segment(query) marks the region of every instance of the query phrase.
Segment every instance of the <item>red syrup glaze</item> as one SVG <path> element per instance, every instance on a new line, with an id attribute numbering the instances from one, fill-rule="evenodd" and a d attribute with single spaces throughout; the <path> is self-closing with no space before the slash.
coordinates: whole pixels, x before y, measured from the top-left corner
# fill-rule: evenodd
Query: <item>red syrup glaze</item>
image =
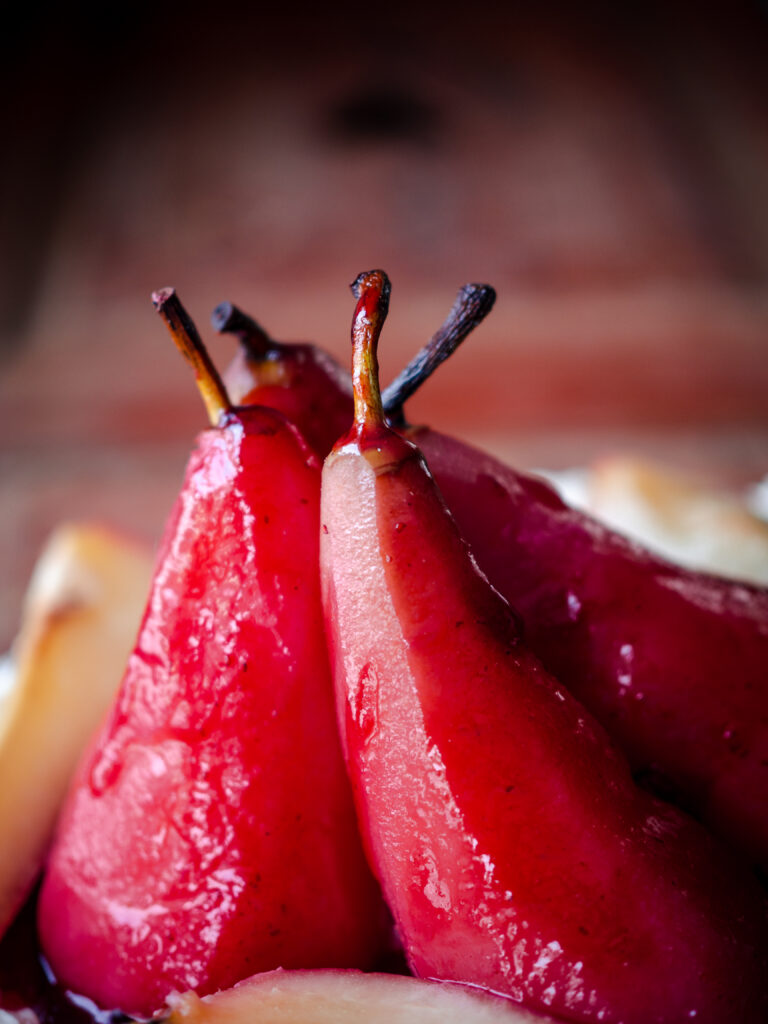
<path id="1" fill-rule="evenodd" d="M 768 590 L 683 570 L 666 562 L 581 513 L 567 508 L 548 484 L 452 437 L 418 426 L 405 432 L 420 445 L 443 495 L 483 572 L 526 620 L 526 641 L 550 671 L 590 709 L 626 753 L 637 778 L 653 791 L 683 807 L 743 853 L 765 879 L 768 871 Z M 228 370 L 228 382 L 251 401 L 278 408 L 299 424 L 321 458 L 347 429 L 352 416 L 351 377 L 316 346 L 271 343 L 269 358 L 254 359 L 241 349 Z"/>
<path id="2" fill-rule="evenodd" d="M 279 410 L 287 419 L 298 427 L 307 443 L 320 458 L 324 458 L 343 431 L 347 429 L 352 416 L 351 378 L 329 355 L 310 343 L 287 343 L 271 342 L 269 354 L 262 358 L 253 358 L 243 347 L 238 351 L 223 376 L 229 393 L 233 400 L 242 405 L 258 405 Z"/>
<path id="3" fill-rule="evenodd" d="M 0 1008 L 13 1013 L 32 1010 L 40 1024 L 109 1024 L 122 1015 L 101 1011 L 92 1002 L 68 992 L 55 981 L 39 950 L 35 920 L 37 897 L 36 892 L 27 902 L 0 941 Z"/>
<path id="4" fill-rule="evenodd" d="M 40 1024 L 123 1024 L 127 1018 L 120 1010 L 101 1010 L 90 1000 L 58 984 L 39 947 L 36 924 L 37 893 L 33 893 L 0 941 L 0 1009 L 15 1013 L 32 1010 Z M 371 968 L 376 972 L 410 975 L 402 950 L 394 946 L 384 951 Z"/>
<path id="5" fill-rule="evenodd" d="M 593 713 L 623 749 L 637 775 L 695 815 L 765 872 L 768 862 L 768 589 L 682 569 L 661 559 L 581 513 L 567 508 L 547 482 L 511 469 L 485 453 L 428 428 L 415 428 L 408 434 L 420 445 L 442 494 L 482 571 L 524 618 L 526 642 L 547 668 Z"/>
<path id="6" fill-rule="evenodd" d="M 236 410 L 221 428 L 202 432 L 168 525 L 139 638 L 113 710 L 80 767 L 64 810 L 41 892 L 38 916 L 42 947 L 62 982 L 105 1006 L 148 1016 L 173 988 L 209 992 L 271 967 L 371 966 L 387 943 L 386 913 L 363 856 L 337 736 L 317 577 L 319 470 L 297 433 L 277 412 L 254 408 Z"/>
<path id="7" fill-rule="evenodd" d="M 765 1020 L 765 907 L 759 888 L 698 824 L 634 786 L 626 762 L 591 715 L 554 681 L 520 642 L 515 616 L 477 570 L 421 461 L 402 439 L 378 433 L 370 446 L 346 438 L 324 467 L 321 556 L 327 624 L 334 653 L 338 713 L 362 827 L 415 974 L 476 983 L 570 1020 L 647 1024 L 687 1020 L 740 1024 Z"/>

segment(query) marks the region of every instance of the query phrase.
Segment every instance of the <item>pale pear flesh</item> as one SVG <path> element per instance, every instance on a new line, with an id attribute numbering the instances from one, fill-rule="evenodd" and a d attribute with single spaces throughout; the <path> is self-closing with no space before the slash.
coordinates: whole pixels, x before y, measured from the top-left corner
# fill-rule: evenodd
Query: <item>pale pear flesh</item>
<path id="1" fill-rule="evenodd" d="M 553 1020 L 533 1014 L 505 998 L 466 986 L 426 981 L 398 975 L 370 974 L 350 970 L 290 971 L 277 970 L 251 977 L 232 988 L 201 999 L 193 993 L 171 996 L 169 1024 L 249 1024 L 252 1020 L 264 1024 L 439 1024 L 553 1024 Z"/>
<path id="2" fill-rule="evenodd" d="M 599 461 L 591 470 L 588 497 L 590 510 L 610 526 L 635 538 L 663 556 L 688 567 L 764 585 L 768 584 L 768 524 L 755 515 L 740 496 L 716 489 L 669 468 L 638 459 L 617 456 Z"/>
<path id="3" fill-rule="evenodd" d="M 70 778 L 79 757 L 114 696 L 135 639 L 151 577 L 152 557 L 143 545 L 96 524 L 62 524 L 51 537 L 38 560 L 24 603 L 22 621 L 0 696 L 0 935 L 4 932 L 30 892 L 41 867 Z"/>

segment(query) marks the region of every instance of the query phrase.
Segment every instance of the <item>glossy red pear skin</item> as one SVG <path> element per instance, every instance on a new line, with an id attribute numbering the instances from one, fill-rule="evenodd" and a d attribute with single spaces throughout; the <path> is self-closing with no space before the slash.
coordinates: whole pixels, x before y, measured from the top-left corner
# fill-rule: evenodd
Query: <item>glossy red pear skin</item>
<path id="1" fill-rule="evenodd" d="M 546 482 L 518 472 L 464 443 L 424 427 L 410 434 L 422 449 L 447 503 L 483 572 L 524 618 L 526 642 L 549 670 L 599 719 L 629 757 L 633 769 L 663 783 L 671 796 L 761 867 L 768 871 L 768 590 L 674 567 L 564 504 Z"/>
<path id="2" fill-rule="evenodd" d="M 569 510 L 547 484 L 453 438 L 420 426 L 407 432 L 422 448 L 444 496 L 484 573 L 526 620 L 526 642 L 552 672 L 592 711 L 629 756 L 633 769 L 668 797 L 686 808 L 768 874 L 768 591 L 675 568 L 577 511 Z M 228 370 L 230 386 L 253 401 L 279 408 L 310 437 L 315 451 L 323 458 L 351 419 L 350 378 L 334 360 L 312 345 L 280 345 L 269 361 L 252 359 L 241 349 Z"/>
<path id="3" fill-rule="evenodd" d="M 408 432 L 423 448 L 438 484 L 484 572 L 525 618 L 527 642 L 551 671 L 591 710 L 625 750 L 635 770 L 701 819 L 766 872 L 768 865 L 768 592 L 672 567 L 580 513 L 567 509 L 548 485 L 450 437 L 423 427 Z M 349 376 L 331 359 L 312 345 L 283 346 L 271 361 L 251 360 L 242 350 L 228 369 L 230 385 L 253 401 L 276 407 L 300 425 L 322 457 L 351 418 Z"/>
<path id="4" fill-rule="evenodd" d="M 233 401 L 241 405 L 259 405 L 279 410 L 296 426 L 315 453 L 324 458 L 340 435 L 348 429 L 353 408 L 350 376 L 332 357 L 313 344 L 271 342 L 272 348 L 266 357 L 253 357 L 241 346 L 223 376 L 229 394 Z"/>
<path id="5" fill-rule="evenodd" d="M 238 410 L 225 427 L 201 433 L 164 539 L 144 621 L 115 706 L 80 770 L 67 804 L 40 897 L 39 922 L 43 950 L 60 980 L 104 1006 L 147 1015 L 158 1008 L 172 989 L 212 992 L 254 972 L 281 966 L 372 966 L 383 939 L 383 903 L 363 856 L 336 728 L 331 677 L 323 631 L 318 574 L 319 466 L 281 415 L 265 410 Z"/>
<path id="6" fill-rule="evenodd" d="M 384 433 L 365 442 L 362 456 L 353 435 L 327 459 L 323 477 L 321 561 L 327 624 L 333 653 L 339 721 L 363 831 L 412 967 L 418 975 L 480 984 L 570 1020 L 646 1024 L 688 1021 L 743 1024 L 765 1020 L 765 909 L 761 891 L 698 824 L 634 786 L 625 761 L 589 713 L 553 680 L 520 642 L 511 610 L 477 570 L 423 465 L 407 442 Z"/>

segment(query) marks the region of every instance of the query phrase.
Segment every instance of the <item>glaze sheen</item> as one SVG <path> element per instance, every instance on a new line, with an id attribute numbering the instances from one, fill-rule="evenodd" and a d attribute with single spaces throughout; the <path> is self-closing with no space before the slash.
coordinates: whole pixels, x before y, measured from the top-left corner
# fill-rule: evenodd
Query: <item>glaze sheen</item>
<path id="1" fill-rule="evenodd" d="M 144 620 L 114 708 L 82 764 L 68 798 L 40 896 L 38 919 L 43 950 L 61 982 L 106 1007 L 147 1015 L 160 1007 L 171 990 L 215 991 L 253 973 L 278 967 L 371 966 L 385 939 L 384 907 L 362 852 L 335 727 L 332 687 L 324 638 L 318 576 L 319 468 L 298 434 L 277 412 L 243 408 L 200 436 L 164 538 Z"/>
<path id="2" fill-rule="evenodd" d="M 350 376 L 326 353 L 311 343 L 286 343 L 271 341 L 268 354 L 261 358 L 253 357 L 241 346 L 223 376 L 232 400 L 244 405 L 258 405 L 279 410 L 289 421 L 297 426 L 306 442 L 321 459 L 328 453 L 338 437 L 348 428 L 353 408 Z"/>
<path id="3" fill-rule="evenodd" d="M 627 754 L 636 777 L 707 824 L 768 876 L 768 590 L 678 568 L 609 530 L 587 515 L 566 507 L 551 487 L 456 439 L 422 426 L 406 431 L 421 448 L 448 505 L 484 573 L 526 621 L 526 643 L 558 679 L 589 708 Z M 227 384 L 250 401 L 277 408 L 298 424 L 321 458 L 348 427 L 352 414 L 350 375 L 312 345 L 274 345 L 269 360 L 251 359 L 241 350 L 228 371 Z"/>
<path id="4" fill-rule="evenodd" d="M 667 797 L 694 814 L 768 874 L 768 589 L 685 570 L 669 563 L 565 505 L 546 482 L 511 469 L 489 455 L 428 428 L 417 428 L 410 434 L 423 451 L 443 495 L 483 572 L 524 618 L 526 642 L 547 668 L 595 715 L 626 753 L 634 771 Z"/>
<path id="5" fill-rule="evenodd" d="M 426 977 L 475 983 L 569 1020 L 640 1024 L 696 1020 L 698 1024 L 743 1024 L 765 1020 L 765 913 L 760 890 L 698 824 L 635 786 L 624 759 L 589 712 L 550 676 L 521 642 L 516 617 L 478 570 L 413 445 L 380 431 L 371 447 L 350 437 L 326 461 L 323 477 L 321 559 L 326 617 L 333 656 L 338 715 L 362 828 L 414 973 Z"/>

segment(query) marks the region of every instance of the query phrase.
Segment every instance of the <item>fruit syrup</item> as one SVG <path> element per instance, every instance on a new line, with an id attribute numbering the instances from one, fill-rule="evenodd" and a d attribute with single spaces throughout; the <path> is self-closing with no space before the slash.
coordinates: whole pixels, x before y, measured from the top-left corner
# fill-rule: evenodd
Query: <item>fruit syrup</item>
<path id="1" fill-rule="evenodd" d="M 59 985 L 41 953 L 37 937 L 36 924 L 37 888 L 0 941 L 0 1010 L 13 1014 L 32 1011 L 40 1024 L 123 1024 L 131 1019 L 119 1010 L 103 1010 L 90 1000 Z M 374 971 L 391 974 L 411 975 L 401 950 L 391 950 L 372 967 Z M 21 1024 L 35 1024 L 24 1019 Z"/>

